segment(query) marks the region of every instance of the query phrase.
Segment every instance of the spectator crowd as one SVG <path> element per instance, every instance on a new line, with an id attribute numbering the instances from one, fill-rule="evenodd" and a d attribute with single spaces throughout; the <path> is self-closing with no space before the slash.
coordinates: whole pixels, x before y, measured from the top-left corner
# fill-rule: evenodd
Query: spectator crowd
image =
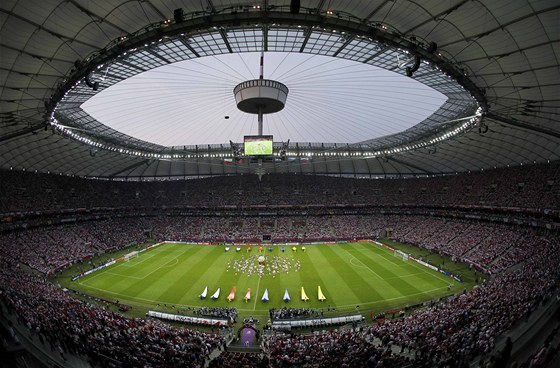
<path id="1" fill-rule="evenodd" d="M 266 175 L 261 182 L 251 176 L 168 182 L 115 182 L 0 170 L 0 211 L 3 221 L 8 222 L 10 214 L 84 208 L 163 208 L 158 216 L 118 216 L 81 222 L 25 228 L 0 233 L 0 296 L 5 306 L 31 331 L 51 346 L 85 356 L 106 366 L 202 367 L 208 363 L 211 352 L 223 346 L 224 338 L 218 334 L 171 326 L 151 319 L 129 318 L 95 304 L 75 299 L 49 281 L 46 277 L 74 263 L 83 261 L 99 253 L 143 243 L 149 239 L 162 240 L 216 242 L 260 242 L 266 234 L 272 242 L 295 241 L 330 241 L 375 238 L 382 235 L 453 257 L 481 268 L 493 276 L 474 289 L 406 316 L 347 331 L 335 330 L 305 335 L 274 334 L 263 342 L 267 357 L 259 356 L 258 364 L 274 367 L 313 367 L 317 366 L 362 367 L 464 367 L 477 355 L 489 354 L 495 346 L 496 338 L 518 321 L 528 317 L 542 300 L 558 290 L 560 275 L 560 238 L 553 229 L 469 218 L 441 217 L 429 215 L 378 213 L 313 214 L 313 205 L 329 203 L 411 205 L 476 205 L 558 211 L 560 198 L 560 163 L 547 164 L 433 178 L 372 180 L 294 175 Z M 309 209 L 310 215 L 284 213 L 269 215 L 230 217 L 213 212 L 212 207 L 262 205 L 272 205 L 290 204 Z M 272 319 L 306 318 L 318 314 L 314 309 L 281 308 L 270 311 Z M 212 215 L 168 216 L 165 211 L 166 206 L 206 208 Z M 213 364 L 228 367 L 244 366 L 249 360 L 248 355 L 222 354 Z M 192 311 L 194 315 L 235 318 L 237 311 L 226 308 L 201 308 Z M 297 264 L 278 259 L 278 272 L 297 269 Z M 412 352 L 408 355 L 395 353 L 393 345 Z M 232 272 L 242 272 L 243 264 L 232 265 Z M 23 264 L 36 271 L 31 273 Z"/>
<path id="2" fill-rule="evenodd" d="M 468 205 L 541 209 L 560 209 L 560 161 L 550 163 L 444 176 L 403 179 L 394 178 L 373 180 L 315 175 L 269 174 L 259 179 L 256 175 L 211 177 L 194 180 L 159 181 L 119 181 L 84 179 L 61 175 L 38 174 L 22 171 L 0 170 L 0 213 L 50 211 L 85 208 L 136 208 L 189 206 L 199 208 L 213 208 L 221 206 L 239 206 L 258 205 L 262 206 L 279 205 L 353 204 L 386 205 Z"/>

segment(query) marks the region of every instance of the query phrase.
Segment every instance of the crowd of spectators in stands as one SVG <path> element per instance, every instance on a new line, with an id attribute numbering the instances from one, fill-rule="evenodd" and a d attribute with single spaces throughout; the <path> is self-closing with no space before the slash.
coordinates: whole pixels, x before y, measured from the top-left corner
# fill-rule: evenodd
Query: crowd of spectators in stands
<path id="1" fill-rule="evenodd" d="M 99 253 L 122 248 L 127 245 L 145 243 L 147 238 L 143 231 L 144 225 L 142 219 L 122 218 L 108 220 L 94 221 L 84 223 L 43 228 L 34 228 L 29 230 L 6 233 L 0 235 L 0 253 L 47 274 L 51 274 L 55 271 L 79 261 L 86 260 Z"/>
<path id="2" fill-rule="evenodd" d="M 519 229 L 520 235 L 520 239 L 509 251 L 505 252 L 490 265 L 490 270 L 494 272 L 498 272 L 517 264 L 521 261 L 530 257 L 535 250 L 540 248 L 541 243 L 546 243 L 549 241 L 547 236 L 543 236 L 534 230 L 530 229 Z"/>
<path id="3" fill-rule="evenodd" d="M 517 230 L 506 225 L 474 222 L 465 226 L 464 220 L 458 220 L 462 225 L 456 228 L 453 220 L 436 220 L 450 234 L 457 228 L 459 232 L 451 243 L 473 230 L 478 234 L 490 234 L 464 254 L 465 259 L 490 259 L 497 253 L 492 243 L 484 240 L 493 238 L 498 242 L 502 235 L 509 248 L 494 265 L 497 270 L 519 263 L 516 272 L 498 273 L 490 280 L 470 292 L 401 319 L 393 320 L 368 328 L 366 333 L 381 338 L 388 338 L 393 344 L 409 346 L 422 354 L 422 359 L 454 362 L 467 361 L 475 355 L 490 352 L 494 345 L 494 338 L 518 320 L 527 315 L 543 296 L 556 286 L 559 279 L 560 243 L 555 235 L 533 229 L 523 228 Z M 88 351 L 77 343 L 81 333 L 92 333 L 98 344 L 112 336 L 113 330 L 104 330 L 101 326 L 106 320 L 115 321 L 116 330 L 131 330 L 127 323 L 132 323 L 136 332 L 156 329 L 160 333 L 166 326 L 158 323 L 128 319 L 71 298 L 41 277 L 28 275 L 13 265 L 21 262 L 33 267 L 38 254 L 54 259 L 59 256 L 65 261 L 73 261 L 68 256 L 80 257 L 83 244 L 75 237 L 95 224 L 86 223 L 53 228 L 31 230 L 3 235 L 8 240 L 20 239 L 17 247 L 3 241 L 0 251 L 7 266 L 3 268 L 3 294 L 11 305 L 32 329 L 45 333 L 47 339 L 56 340 L 62 339 L 67 347 L 84 353 Z M 419 239 L 416 229 L 432 225 L 434 219 L 415 216 L 399 217 L 399 228 L 408 225 L 414 241 Z M 113 230 L 107 225 L 107 236 L 113 238 L 112 232 L 135 233 L 127 225 L 140 230 L 147 225 L 147 218 L 137 219 L 119 219 L 120 228 Z M 92 344 L 95 353 L 122 359 L 149 359 L 150 356 L 116 353 L 116 344 L 103 347 Z M 313 309 L 284 308 L 271 311 L 273 318 L 296 318 L 313 314 Z M 352 234 L 360 231 L 350 229 L 358 224 L 371 224 L 375 220 L 352 221 L 352 215 L 339 218 L 327 218 L 319 222 L 311 221 L 312 226 L 329 222 L 345 222 Z M 77 322 L 66 323 L 69 327 L 68 336 L 61 334 L 64 330 L 52 328 L 63 322 L 52 318 L 52 313 L 43 313 L 54 308 L 63 312 L 64 318 L 78 318 Z M 196 312 L 223 316 L 224 309 L 206 309 Z M 294 362 L 296 354 L 287 359 L 284 355 L 275 360 L 280 365 Z M 217 223 L 217 217 L 208 224 L 202 219 L 195 220 L 204 229 Z M 55 234 L 61 243 L 44 241 L 51 234 Z M 346 335 L 333 333 L 332 340 L 343 336 L 342 346 L 347 342 Z M 173 226 L 158 217 L 157 222 L 168 229 Z M 403 230 L 401 240 L 407 241 L 407 231 Z M 95 325 L 81 328 L 85 323 L 82 318 Z M 298 350 L 305 339 L 297 337 Z M 204 356 L 209 351 L 197 351 L 196 356 Z M 165 351 L 158 341 L 156 345 L 159 352 Z M 358 333 L 352 340 L 362 341 Z M 186 354 L 184 348 L 178 352 L 172 354 Z M 283 345 L 277 336 L 275 344 Z M 523 240 L 510 242 L 511 238 Z M 174 217 L 165 217 L 170 222 Z M 80 231 L 71 231 L 78 226 Z M 371 358 L 370 354 L 364 364 Z"/>
<path id="4" fill-rule="evenodd" d="M 269 360 L 266 354 L 260 353 L 238 352 L 230 352 L 226 351 L 221 354 L 216 358 L 211 361 L 208 368 L 270 368 Z"/>
<path id="5" fill-rule="evenodd" d="M 501 271 L 515 265 L 526 258 L 538 244 L 549 241 L 539 231 L 505 224 L 415 216 L 393 216 L 371 215 L 367 216 L 327 216 L 303 218 L 286 216 L 275 218 L 276 224 L 283 224 L 277 228 L 266 227 L 273 239 L 282 237 L 284 241 L 315 240 L 331 241 L 345 239 L 377 238 L 384 228 L 394 229 L 393 239 L 426 248 L 432 251 L 452 256 L 493 273 Z M 203 234 L 202 241 L 212 242 L 239 241 L 249 238 L 260 242 L 262 238 L 254 239 L 254 234 L 261 232 L 256 218 L 249 224 L 237 219 L 241 227 L 235 230 L 242 240 L 233 237 L 211 236 L 229 231 L 232 219 L 225 217 L 166 217 L 123 218 L 31 229 L 0 234 L 0 253 L 49 275 L 63 267 L 89 258 L 100 253 L 134 244 L 141 244 L 147 240 L 146 228 L 155 240 L 200 241 L 194 233 Z M 280 233 L 287 227 L 296 238 L 287 238 Z"/>
<path id="6" fill-rule="evenodd" d="M 33 274 L 24 272 L 12 262 L 3 259 L 0 271 L 0 287 L 2 299 L 9 311 L 16 313 L 19 320 L 31 331 L 39 335 L 40 339 L 49 343 L 53 350 L 59 347 L 66 351 L 87 356 L 96 364 L 103 362 L 102 366 L 112 366 L 118 362 L 117 366 L 199 367 L 203 367 L 211 351 L 223 345 L 223 337 L 217 334 L 207 334 L 195 330 L 175 328 L 157 321 L 129 318 L 92 304 L 75 299 L 44 278 Z"/>
<path id="7" fill-rule="evenodd" d="M 276 334 L 269 342 L 272 366 L 277 367 L 304 365 L 311 362 L 330 362 L 338 366 L 401 366 L 406 366 L 406 362 L 391 360 L 380 365 L 377 350 L 369 350 L 369 335 L 405 348 L 410 348 L 417 353 L 414 366 L 439 367 L 465 367 L 477 354 L 489 354 L 493 349 L 496 336 L 508 329 L 517 321 L 527 317 L 543 298 L 557 289 L 560 278 L 560 240 L 550 240 L 541 244 L 521 268 L 515 272 L 500 274 L 468 293 L 461 294 L 444 303 L 434 305 L 422 311 L 411 314 L 403 318 L 390 320 L 364 328 L 360 333 L 325 332 L 311 337 Z"/>
<path id="8" fill-rule="evenodd" d="M 183 217 L 173 216 L 126 218 L 94 221 L 17 231 L 0 234 L 0 253 L 47 274 L 51 274 L 62 267 L 84 260 L 103 252 L 145 242 L 150 234 L 154 240 L 221 242 L 246 241 L 261 242 L 263 230 L 258 224 L 271 221 L 275 226 L 266 226 L 265 232 L 270 235 L 273 241 L 328 241 L 378 238 L 387 227 L 395 231 L 390 238 L 418 246 L 465 261 L 494 274 L 515 265 L 526 259 L 539 243 L 548 241 L 542 230 L 507 224 L 439 218 L 427 216 L 366 215 L 360 216 L 343 215 L 338 216 L 311 216 L 306 219 L 300 216 L 291 216 L 244 219 L 225 217 Z M 286 231 L 295 237 L 289 238 L 282 232 Z"/>
<path id="9" fill-rule="evenodd" d="M 71 208 L 109 208 L 130 207 L 134 208 L 190 206 L 195 207 L 239 206 L 258 205 L 262 206 L 290 204 L 295 205 L 338 204 L 399 205 L 407 204 L 422 205 L 467 205 L 528 208 L 539 209 L 560 209 L 560 162 L 544 164 L 428 178 L 369 180 L 352 178 L 287 174 L 268 174 L 260 179 L 255 175 L 208 178 L 194 180 L 143 182 L 131 182 L 100 180 L 89 180 L 59 175 L 36 174 L 22 171 L 12 171 L 0 170 L 0 213 L 35 211 L 52 211 Z"/>
<path id="10" fill-rule="evenodd" d="M 165 216 L 165 206 L 189 206 L 198 207 L 235 206 L 281 204 L 305 205 L 347 203 L 388 204 L 516 206 L 527 208 L 559 210 L 560 206 L 560 163 L 433 178 L 372 180 L 292 175 L 266 175 L 260 183 L 256 177 L 216 178 L 176 182 L 122 182 L 87 180 L 62 176 L 50 176 L 19 172 L 0 171 L 0 213 L 106 207 L 163 208 L 160 216 L 119 217 L 0 233 L 0 294 L 4 302 L 28 328 L 55 347 L 59 345 L 65 350 L 82 354 L 111 366 L 116 360 L 127 366 L 155 365 L 164 367 L 203 366 L 212 350 L 222 346 L 225 340 L 218 335 L 171 327 L 161 322 L 126 317 L 96 305 L 72 298 L 44 277 L 67 265 L 86 260 L 97 253 L 142 243 L 148 239 L 211 242 L 261 241 L 263 235 L 270 235 L 272 241 L 302 241 L 374 238 L 384 233 L 397 240 L 416 245 L 474 264 L 495 275 L 472 290 L 402 318 L 390 320 L 353 331 L 328 331 L 307 336 L 275 335 L 265 342 L 272 367 L 310 366 L 371 367 L 426 367 L 463 366 L 477 354 L 490 354 L 497 336 L 531 313 L 543 298 L 558 288 L 560 277 L 560 241 L 557 234 L 546 229 L 474 219 L 392 214 L 297 216 L 284 215 L 247 217 L 203 216 Z M 274 311 L 275 318 L 292 318 L 303 310 L 285 308 Z M 389 345 L 397 345 L 415 352 L 413 359 L 393 353 Z M 224 366 L 235 366 L 247 357 L 222 356 Z M 380 338 L 387 346 L 371 346 L 372 338 Z M 28 273 L 20 264 L 27 265 L 43 274 Z M 200 312 L 230 315 L 221 309 Z"/>
<path id="11" fill-rule="evenodd" d="M 513 273 L 500 274 L 466 294 L 458 296 L 447 303 L 431 307 L 424 311 L 372 328 L 372 332 L 379 336 L 389 335 L 391 340 L 398 344 L 414 344 L 415 349 L 426 352 L 436 352 L 441 359 L 458 359 L 468 361 L 477 354 L 489 353 L 493 347 L 495 336 L 509 328 L 516 321 L 528 315 L 534 307 L 538 305 L 542 297 L 553 290 L 557 285 L 559 274 L 560 255 L 557 242 L 555 248 L 539 249 L 543 252 L 536 255 L 521 269 Z"/>
<path id="12" fill-rule="evenodd" d="M 379 346 L 373 345 L 367 335 L 361 332 L 336 330 L 327 332 L 320 332 L 310 335 L 292 335 L 276 334 L 270 337 L 265 343 L 265 349 L 270 353 L 270 366 L 276 368 L 301 367 L 342 367 L 346 368 L 357 367 L 366 367 L 400 368 L 412 366 L 419 367 L 429 367 L 422 364 L 420 359 L 416 359 L 393 353 L 389 346 Z"/>

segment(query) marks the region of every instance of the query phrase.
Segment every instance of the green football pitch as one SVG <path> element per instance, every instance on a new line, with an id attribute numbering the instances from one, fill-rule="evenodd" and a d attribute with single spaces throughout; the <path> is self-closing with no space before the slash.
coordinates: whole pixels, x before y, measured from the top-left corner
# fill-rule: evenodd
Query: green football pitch
<path id="1" fill-rule="evenodd" d="M 90 295 L 131 305 L 138 312 L 156 308 L 170 308 L 173 304 L 176 308 L 201 306 L 216 307 L 236 307 L 242 316 L 267 316 L 269 308 L 289 307 L 302 308 L 336 308 L 336 314 L 358 310 L 367 316 L 372 310 L 378 312 L 420 303 L 463 290 L 465 286 L 440 273 L 418 264 L 412 260 L 404 261 L 386 248 L 367 242 L 324 245 L 306 245 L 304 252 L 299 245 L 294 252 L 291 246 L 272 246 L 266 245 L 261 253 L 254 245 L 249 253 L 244 245 L 238 253 L 233 245 L 228 252 L 225 246 L 170 243 L 158 246 L 133 258 L 95 272 L 67 285 L 72 288 Z M 321 301 L 317 298 L 319 285 L 327 300 Z M 259 267 L 258 256 L 264 256 L 266 260 L 264 267 Z M 234 300 L 228 302 L 227 298 L 234 287 L 236 291 Z M 308 301 L 301 301 L 301 287 L 309 297 Z M 210 299 L 219 287 L 221 291 L 218 300 Z M 204 299 L 200 299 L 200 295 L 207 286 L 209 295 Z M 263 293 L 268 289 L 269 302 L 262 302 Z M 249 288 L 251 292 L 251 300 L 243 300 Z M 286 288 L 290 298 L 289 303 L 283 300 Z"/>

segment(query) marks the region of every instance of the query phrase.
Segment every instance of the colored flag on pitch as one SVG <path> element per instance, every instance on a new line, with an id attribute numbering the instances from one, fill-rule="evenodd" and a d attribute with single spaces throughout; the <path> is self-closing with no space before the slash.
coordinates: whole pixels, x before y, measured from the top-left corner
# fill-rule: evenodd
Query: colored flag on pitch
<path id="1" fill-rule="evenodd" d="M 286 287 L 283 299 L 285 302 L 289 302 L 291 300 L 288 292 L 288 290 Z"/>
<path id="2" fill-rule="evenodd" d="M 235 295 L 236 289 L 237 288 L 233 287 L 229 294 L 227 298 L 228 302 L 230 302 L 235 299 Z"/>
<path id="3" fill-rule="evenodd" d="M 214 300 L 218 299 L 220 295 L 221 288 L 218 288 L 216 292 L 211 296 L 211 299 Z"/>
<path id="4" fill-rule="evenodd" d="M 267 302 L 269 301 L 268 292 L 268 288 L 266 288 L 264 293 L 263 294 L 262 300 L 263 302 Z"/>
<path id="5" fill-rule="evenodd" d="M 307 301 L 309 300 L 308 296 L 307 296 L 303 286 L 301 288 L 301 300 L 303 301 Z"/>
<path id="6" fill-rule="evenodd" d="M 323 293 L 320 286 L 318 286 L 318 298 L 321 302 L 322 301 L 326 300 L 326 298 Z"/>
<path id="7" fill-rule="evenodd" d="M 207 295 L 208 291 L 208 286 L 206 286 L 204 290 L 200 295 L 200 299 L 205 299 Z"/>

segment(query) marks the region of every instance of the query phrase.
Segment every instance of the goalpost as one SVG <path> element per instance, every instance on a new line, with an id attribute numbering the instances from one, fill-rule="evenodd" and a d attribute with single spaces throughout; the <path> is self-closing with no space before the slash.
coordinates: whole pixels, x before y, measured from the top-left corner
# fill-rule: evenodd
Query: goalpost
<path id="1" fill-rule="evenodd" d="M 130 259 L 138 257 L 139 252 L 138 251 L 134 251 L 125 255 L 124 254 L 123 260 L 126 262 L 128 262 Z"/>
<path id="2" fill-rule="evenodd" d="M 395 250 L 394 252 L 394 256 L 400 258 L 404 261 L 408 261 L 410 255 L 404 252 L 399 250 Z"/>

